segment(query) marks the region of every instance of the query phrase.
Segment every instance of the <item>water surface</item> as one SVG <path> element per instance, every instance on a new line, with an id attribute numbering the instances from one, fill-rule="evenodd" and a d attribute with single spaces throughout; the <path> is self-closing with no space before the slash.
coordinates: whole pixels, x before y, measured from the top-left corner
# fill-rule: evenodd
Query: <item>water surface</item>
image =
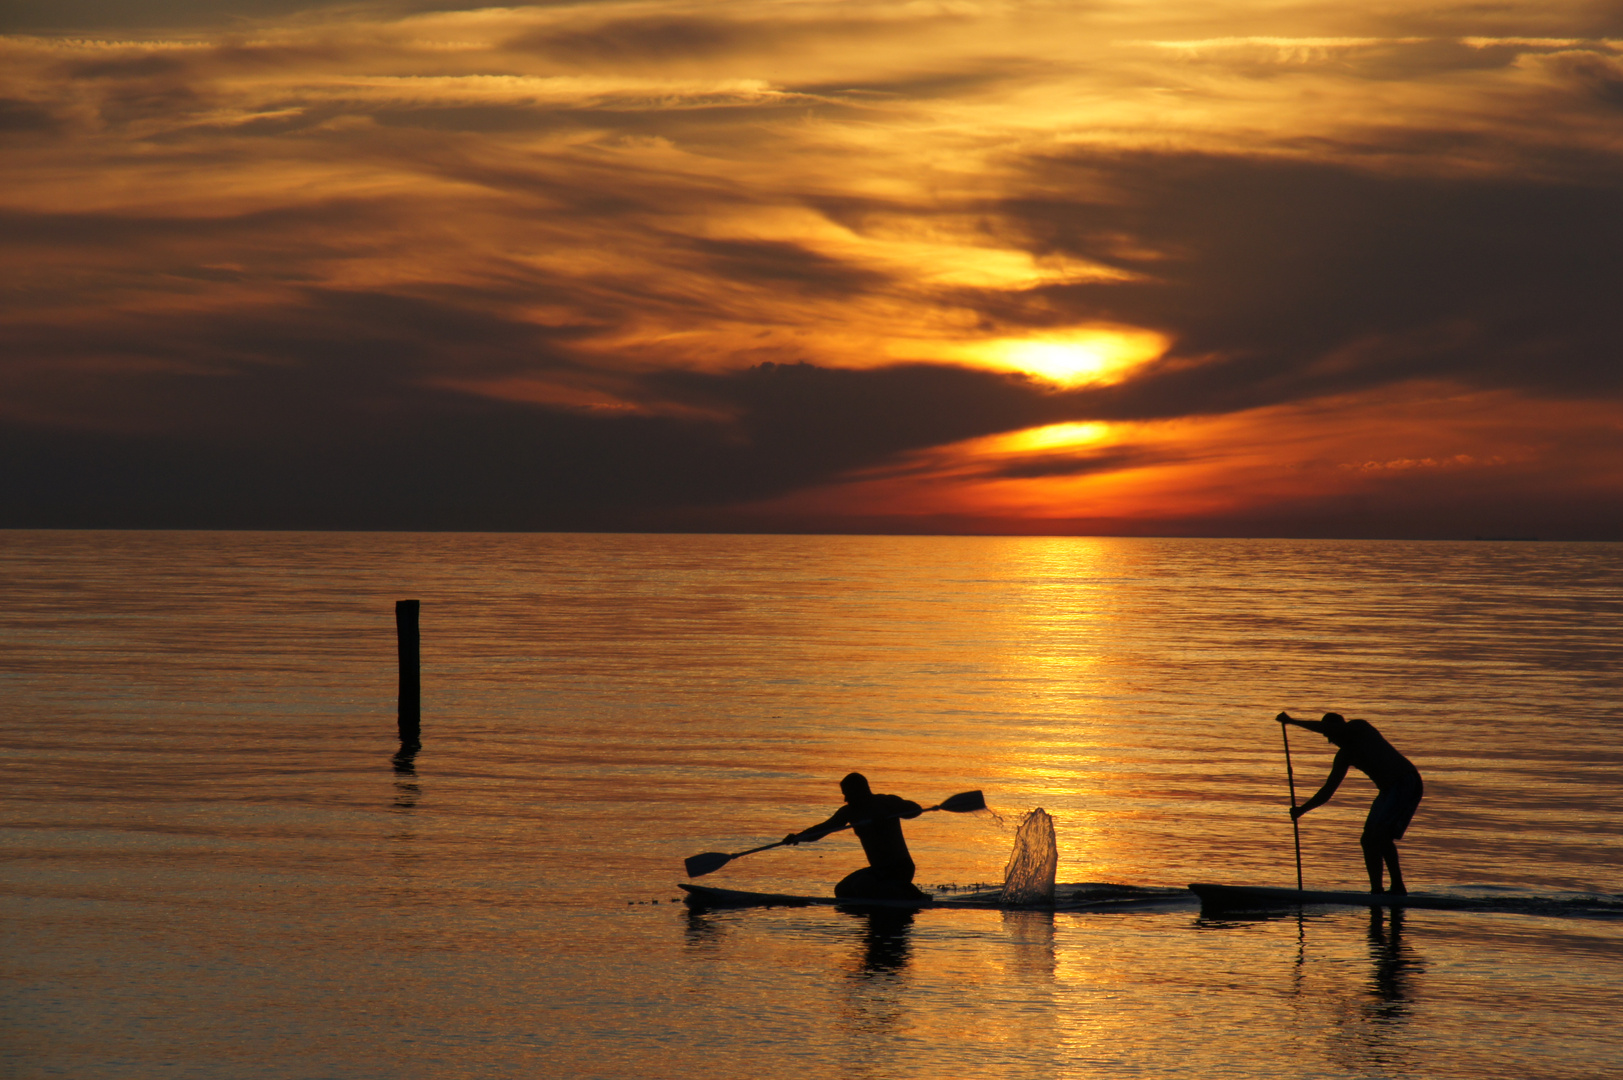
<path id="1" fill-rule="evenodd" d="M 1602 1077 L 1623 1061 L 1623 922 L 1600 916 L 1621 892 L 1623 552 L 1617 545 L 981 538 L 0 532 L 0 744 L 9 783 L 0 788 L 0 904 L 5 908 L 0 1065 L 20 1077 L 942 1076 Z M 1021 814 L 1041 805 L 1057 820 L 1061 881 L 1291 883 L 1295 875 L 1278 710 L 1365 716 L 1422 768 L 1428 795 L 1402 848 L 1411 888 L 1477 890 L 1549 902 L 1519 913 L 1321 911 L 1304 918 L 1207 920 L 1190 904 L 1119 914 L 936 911 L 888 921 L 830 909 L 694 913 L 671 902 L 686 854 L 753 847 L 826 816 L 848 769 L 924 804 L 979 787 L 1002 817 L 931 815 L 907 826 L 923 883 L 997 881 Z M 1304 874 L 1311 887 L 1359 886 L 1358 830 L 1373 789 L 1360 776 L 1301 824 Z M 736 859 L 707 884 L 819 893 L 860 861 L 852 840 Z M 395 762 L 393 600 L 423 601 L 424 749 Z M 1291 747 L 1301 795 L 1316 787 L 1331 759 L 1323 739 L 1298 731 Z"/>

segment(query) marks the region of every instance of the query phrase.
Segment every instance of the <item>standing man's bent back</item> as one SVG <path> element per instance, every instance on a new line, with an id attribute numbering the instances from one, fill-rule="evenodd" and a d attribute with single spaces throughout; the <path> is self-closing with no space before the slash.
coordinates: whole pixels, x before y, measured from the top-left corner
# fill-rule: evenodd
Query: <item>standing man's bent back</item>
<path id="1" fill-rule="evenodd" d="M 1423 783 L 1418 769 L 1365 720 L 1348 720 L 1333 711 L 1318 721 L 1298 721 L 1281 712 L 1275 720 L 1320 732 L 1338 748 L 1329 775 L 1319 791 L 1302 805 L 1291 808 L 1295 819 L 1330 800 L 1350 768 L 1356 768 L 1372 779 L 1380 793 L 1371 805 L 1361 840 L 1372 892 L 1383 892 L 1382 867 L 1390 871 L 1392 893 L 1406 893 L 1395 842 L 1403 836 L 1423 796 Z"/>

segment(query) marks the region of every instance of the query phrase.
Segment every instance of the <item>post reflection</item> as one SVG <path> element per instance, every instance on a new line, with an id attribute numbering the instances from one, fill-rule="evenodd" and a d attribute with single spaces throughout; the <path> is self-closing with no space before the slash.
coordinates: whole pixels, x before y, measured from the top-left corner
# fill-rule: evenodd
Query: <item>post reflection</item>
<path id="1" fill-rule="evenodd" d="M 415 776 L 415 760 L 421 748 L 421 744 L 414 741 L 402 741 L 398 750 L 391 760 L 394 771 L 397 775 Z"/>
<path id="2" fill-rule="evenodd" d="M 418 843 L 416 811 L 422 792 L 415 765 L 419 744 L 402 742 L 399 751 L 390 759 L 394 777 L 392 801 L 388 811 L 396 817 L 388 836 L 388 861 L 390 872 L 383 890 L 391 901 L 402 906 L 419 904 L 424 894 L 421 878 L 424 862 L 424 855 Z"/>
<path id="3" fill-rule="evenodd" d="M 408 743 L 403 741 L 399 750 L 391 760 L 393 771 L 396 777 L 393 810 L 408 812 L 414 809 L 421 794 L 421 787 L 416 781 L 417 775 L 415 761 L 421 745 L 415 742 Z"/>

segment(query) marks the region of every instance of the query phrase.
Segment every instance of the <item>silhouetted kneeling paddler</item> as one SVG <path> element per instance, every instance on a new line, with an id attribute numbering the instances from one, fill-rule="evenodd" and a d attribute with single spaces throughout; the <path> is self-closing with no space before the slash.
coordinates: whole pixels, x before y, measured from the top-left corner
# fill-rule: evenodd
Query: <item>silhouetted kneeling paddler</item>
<path id="1" fill-rule="evenodd" d="M 901 828 L 901 819 L 918 817 L 925 810 L 920 804 L 894 795 L 872 793 L 866 777 L 853 771 L 839 782 L 846 803 L 824 822 L 784 838 L 783 843 L 793 845 L 817 841 L 833 832 L 849 827 L 853 829 L 869 861 L 869 865 L 848 875 L 835 886 L 834 895 L 840 898 L 902 900 L 921 898 L 927 895 L 912 884 L 915 868 Z"/>

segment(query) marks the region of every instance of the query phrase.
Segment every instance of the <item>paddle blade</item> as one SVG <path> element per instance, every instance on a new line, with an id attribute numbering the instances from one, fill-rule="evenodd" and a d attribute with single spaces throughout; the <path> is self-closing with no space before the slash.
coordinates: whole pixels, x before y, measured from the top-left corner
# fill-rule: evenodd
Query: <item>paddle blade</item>
<path id="1" fill-rule="evenodd" d="M 685 871 L 690 878 L 694 878 L 706 875 L 719 869 L 727 864 L 734 857 L 730 854 L 718 852 L 707 852 L 688 857 L 684 862 Z"/>
<path id="2" fill-rule="evenodd" d="M 950 812 L 959 813 L 973 812 L 986 809 L 986 804 L 982 792 L 977 790 L 956 794 L 946 799 L 936 808 Z"/>

